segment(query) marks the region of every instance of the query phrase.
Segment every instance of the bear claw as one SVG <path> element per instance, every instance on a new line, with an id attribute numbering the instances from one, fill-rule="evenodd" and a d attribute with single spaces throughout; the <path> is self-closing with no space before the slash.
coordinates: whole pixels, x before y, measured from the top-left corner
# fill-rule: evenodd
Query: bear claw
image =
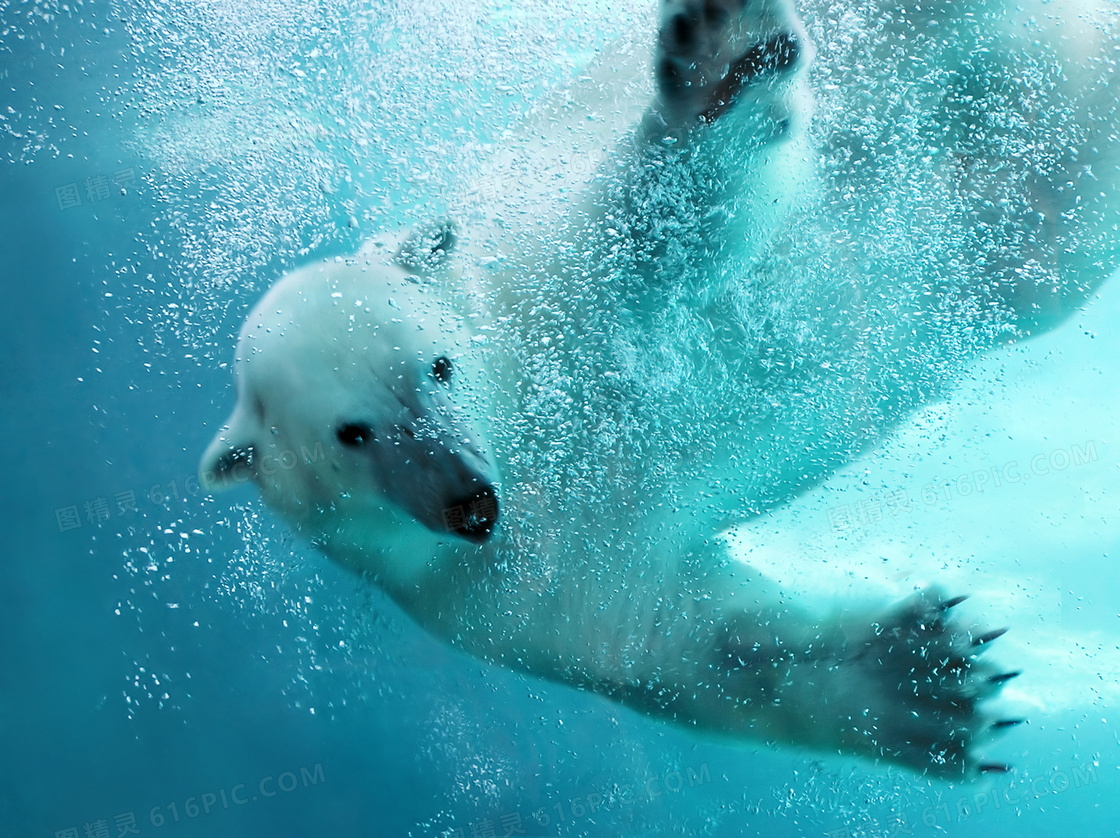
<path id="1" fill-rule="evenodd" d="M 983 763 L 978 766 L 978 770 L 983 774 L 999 774 L 1008 773 L 1012 770 L 1009 765 L 1001 763 Z"/>
<path id="2" fill-rule="evenodd" d="M 938 607 L 942 611 L 946 611 L 955 607 L 970 598 L 966 593 L 965 595 L 960 595 L 941 602 Z"/>
<path id="3" fill-rule="evenodd" d="M 989 683 L 996 684 L 1003 684 L 1021 675 L 1021 671 L 1013 671 L 1011 672 L 994 675 L 988 678 Z"/>
<path id="4" fill-rule="evenodd" d="M 971 645 L 974 647 L 981 647 L 997 639 L 1005 634 L 1008 630 L 1007 627 L 989 632 L 973 640 Z"/>

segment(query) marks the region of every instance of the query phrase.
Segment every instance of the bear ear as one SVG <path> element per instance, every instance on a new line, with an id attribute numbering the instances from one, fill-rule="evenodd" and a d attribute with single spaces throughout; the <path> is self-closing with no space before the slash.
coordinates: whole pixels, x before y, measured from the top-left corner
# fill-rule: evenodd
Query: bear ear
<path id="1" fill-rule="evenodd" d="M 236 409 L 227 424 L 216 434 L 203 455 L 199 467 L 200 483 L 205 491 L 217 491 L 251 481 L 255 473 L 256 449 L 253 440 L 253 430 L 242 409 Z"/>
<path id="2" fill-rule="evenodd" d="M 433 271 L 445 262 L 449 254 L 456 244 L 457 238 L 454 223 L 449 219 L 443 219 L 436 222 L 418 227 L 407 236 L 397 252 L 396 261 L 403 267 L 411 271 L 424 275 Z"/>

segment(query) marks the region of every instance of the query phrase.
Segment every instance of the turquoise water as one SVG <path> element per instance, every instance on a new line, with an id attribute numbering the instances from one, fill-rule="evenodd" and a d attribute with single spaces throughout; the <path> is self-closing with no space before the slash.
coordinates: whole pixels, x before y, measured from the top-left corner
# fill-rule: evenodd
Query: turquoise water
<path id="1" fill-rule="evenodd" d="M 621 34 L 651 28 L 645 7 L 601 8 L 574 2 L 512 13 L 496 4 L 156 4 L 92 6 L 0 3 L 3 284 L 3 374 L 9 459 L 3 506 L 9 538 L 0 575 L 8 606 L 2 610 L 0 829 L 13 836 L 487 835 L 1119 835 L 1117 736 L 1117 518 L 1120 441 L 1116 441 L 1119 283 L 1054 333 L 985 358 L 950 400 L 922 410 L 881 447 L 810 494 L 741 530 L 742 555 L 807 597 L 899 593 L 926 581 L 969 592 L 975 619 L 1011 627 L 998 656 L 1025 673 L 1005 698 L 1032 723 L 1001 740 L 997 756 L 1015 765 L 1014 775 L 974 786 L 949 786 L 892 770 L 760 744 L 728 745 L 697 739 L 585 694 L 469 660 L 422 634 L 386 598 L 330 565 L 273 518 L 250 489 L 210 499 L 192 479 L 199 454 L 233 402 L 229 368 L 234 338 L 248 307 L 282 270 L 310 258 L 350 252 L 374 229 L 431 216 L 537 99 Z"/>

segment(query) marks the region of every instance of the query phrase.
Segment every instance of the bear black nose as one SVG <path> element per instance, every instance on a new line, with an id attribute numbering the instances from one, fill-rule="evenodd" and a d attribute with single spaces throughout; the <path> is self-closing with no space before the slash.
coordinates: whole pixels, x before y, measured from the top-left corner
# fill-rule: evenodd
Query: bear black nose
<path id="1" fill-rule="evenodd" d="M 454 502 L 443 510 L 444 521 L 448 530 L 476 544 L 481 544 L 491 535 L 498 520 L 499 508 L 496 494 L 492 486 L 486 486 L 479 491 Z"/>
<path id="2" fill-rule="evenodd" d="M 375 440 L 375 433 L 370 425 L 363 423 L 347 423 L 337 429 L 336 436 L 341 443 L 348 447 L 355 448 L 360 447 L 366 443 Z"/>

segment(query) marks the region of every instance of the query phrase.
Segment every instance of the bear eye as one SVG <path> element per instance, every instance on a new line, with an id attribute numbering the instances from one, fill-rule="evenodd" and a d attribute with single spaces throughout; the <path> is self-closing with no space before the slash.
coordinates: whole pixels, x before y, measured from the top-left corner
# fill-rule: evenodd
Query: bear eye
<path id="1" fill-rule="evenodd" d="M 451 361 L 445 356 L 441 356 L 433 362 L 431 373 L 436 380 L 443 384 L 450 384 L 453 369 Z"/>
<path id="2" fill-rule="evenodd" d="M 370 441 L 374 441 L 375 437 L 373 430 L 369 425 L 358 423 L 348 423 L 338 428 L 336 435 L 337 439 L 345 446 L 355 448 L 359 447 Z"/>

